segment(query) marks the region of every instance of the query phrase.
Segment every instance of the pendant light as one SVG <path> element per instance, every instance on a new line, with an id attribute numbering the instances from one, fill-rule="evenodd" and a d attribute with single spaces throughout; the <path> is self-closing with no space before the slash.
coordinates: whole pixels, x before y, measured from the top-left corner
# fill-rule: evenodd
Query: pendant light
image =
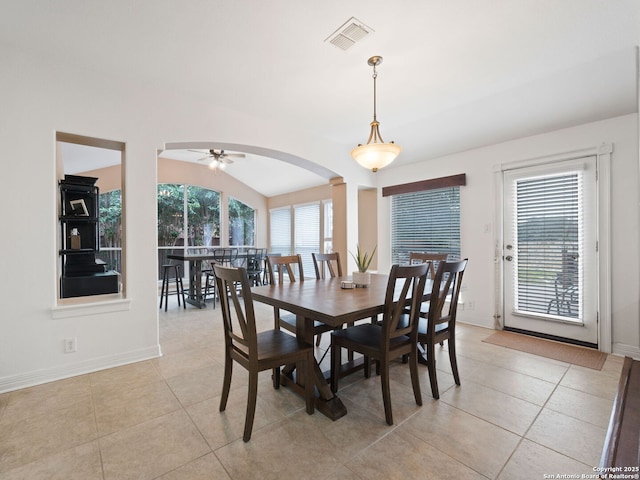
<path id="1" fill-rule="evenodd" d="M 380 56 L 374 56 L 368 59 L 368 65 L 373 66 L 374 100 L 373 120 L 371 123 L 371 129 L 368 140 L 366 145 L 360 144 L 350 152 L 351 156 L 363 167 L 370 169 L 374 172 L 390 164 L 398 155 L 402 151 L 401 147 L 393 142 L 385 143 L 380 134 L 379 129 L 379 123 L 376 117 L 376 82 L 377 74 L 376 67 L 382 63 L 383 58 Z"/>

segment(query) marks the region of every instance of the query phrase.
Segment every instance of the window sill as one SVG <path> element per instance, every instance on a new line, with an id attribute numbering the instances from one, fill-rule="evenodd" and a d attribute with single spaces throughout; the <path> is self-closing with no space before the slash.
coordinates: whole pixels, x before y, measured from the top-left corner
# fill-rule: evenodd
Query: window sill
<path id="1" fill-rule="evenodd" d="M 121 295 L 103 295 L 98 298 L 92 297 L 82 297 L 58 300 L 58 305 L 51 309 L 52 319 L 60 319 L 116 312 L 130 310 L 131 300 L 123 298 Z"/>

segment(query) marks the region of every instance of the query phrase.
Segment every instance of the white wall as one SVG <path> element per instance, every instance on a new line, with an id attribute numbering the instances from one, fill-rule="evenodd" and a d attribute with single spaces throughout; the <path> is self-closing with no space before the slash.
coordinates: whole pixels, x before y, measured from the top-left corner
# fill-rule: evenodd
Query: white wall
<path id="1" fill-rule="evenodd" d="M 467 185 L 461 188 L 461 231 L 462 255 L 470 259 L 464 279 L 465 290 L 462 294 L 464 298 L 475 302 L 474 310 L 458 311 L 461 321 L 493 328 L 496 299 L 494 284 L 494 251 L 496 224 L 494 165 L 554 155 L 581 149 L 596 147 L 604 142 L 613 144 L 611 167 L 611 186 L 612 316 L 613 353 L 640 355 L 639 301 L 640 293 L 639 227 L 638 116 L 633 114 L 612 119 L 468 151 L 404 167 L 382 170 L 378 173 L 379 187 L 405 183 L 457 174 L 466 173 Z M 379 259 L 381 271 L 390 268 L 390 199 L 379 197 Z"/>
<path id="2" fill-rule="evenodd" d="M 77 66 L 61 65 L 44 58 L 36 58 L 0 45 L 0 103 L 2 107 L 0 131 L 5 179 L 0 204 L 3 226 L 0 267 L 3 273 L 0 287 L 0 392 L 159 355 L 157 294 L 156 169 L 157 152 L 168 142 L 209 141 L 259 146 L 301 157 L 323 165 L 346 178 L 356 178 L 358 183 L 371 183 L 370 174 L 348 160 L 349 146 L 337 145 L 303 131 L 297 131 L 245 115 L 212 107 L 203 99 L 160 90 L 153 85 L 133 85 Z M 55 137 L 57 131 L 126 143 L 125 171 L 126 285 L 126 301 L 114 301 L 88 307 L 57 307 L 57 253 L 56 243 L 57 215 L 56 152 Z M 63 339 L 77 337 L 77 353 L 63 354 Z"/>

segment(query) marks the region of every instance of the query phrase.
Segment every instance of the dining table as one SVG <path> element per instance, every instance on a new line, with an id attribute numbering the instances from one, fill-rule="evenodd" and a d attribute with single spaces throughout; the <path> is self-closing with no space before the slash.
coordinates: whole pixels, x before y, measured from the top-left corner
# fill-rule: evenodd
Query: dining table
<path id="1" fill-rule="evenodd" d="M 203 308 L 206 306 L 204 293 L 202 283 L 203 262 L 208 261 L 210 262 L 214 260 L 214 253 L 211 251 L 206 253 L 172 253 L 166 256 L 169 259 L 189 262 L 189 287 L 187 296 L 185 300 L 186 302 L 199 308 Z"/>
<path id="2" fill-rule="evenodd" d="M 302 342 L 313 345 L 313 328 L 314 320 L 338 328 L 348 323 L 364 319 L 374 318 L 383 313 L 388 279 L 388 275 L 378 274 L 371 274 L 371 282 L 367 287 L 349 288 L 342 288 L 342 281 L 350 281 L 351 277 L 337 277 L 321 279 L 306 279 L 302 281 L 252 287 L 252 300 L 292 312 L 296 317 L 296 336 Z M 318 362 L 314 360 L 313 378 L 305 379 L 298 373 L 294 378 L 294 366 L 288 366 L 284 369 L 281 383 L 304 396 L 304 381 L 314 381 L 316 389 L 315 408 L 332 420 L 337 420 L 347 413 L 346 407 L 339 397 L 331 391 L 328 381 L 329 371 L 326 375 L 321 369 Z M 341 371 L 346 372 L 358 369 L 362 362 L 361 358 L 341 365 Z M 429 299 L 431 288 L 429 284 L 425 291 L 424 302 Z"/>

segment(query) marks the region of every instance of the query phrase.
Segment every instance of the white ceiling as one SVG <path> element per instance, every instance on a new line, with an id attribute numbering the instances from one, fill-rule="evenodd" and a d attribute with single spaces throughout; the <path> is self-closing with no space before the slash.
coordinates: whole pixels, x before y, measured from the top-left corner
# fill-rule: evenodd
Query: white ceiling
<path id="1" fill-rule="evenodd" d="M 378 116 L 384 141 L 394 140 L 405 150 L 390 168 L 468 149 L 637 111 L 636 47 L 640 42 L 640 0 L 324 0 L 316 3 L 291 0 L 135 0 L 61 0 L 53 3 L 45 0 L 1 1 L 0 43 L 99 70 L 116 72 L 141 85 L 157 85 L 205 98 L 208 102 L 284 125 L 294 125 L 345 145 L 345 151 L 367 139 L 372 113 L 372 71 L 366 62 L 371 55 L 383 55 L 384 61 L 378 69 Z M 257 166 L 268 160 L 247 158 L 245 162 L 237 161 L 228 172 L 251 186 L 271 183 L 269 196 L 289 188 L 275 179 L 303 178 L 302 173 L 273 175 L 273 183 L 264 181 L 264 173 Z M 324 40 L 352 16 L 375 30 L 345 52 Z M 325 179 L 307 172 L 310 182 L 326 183 Z"/>

